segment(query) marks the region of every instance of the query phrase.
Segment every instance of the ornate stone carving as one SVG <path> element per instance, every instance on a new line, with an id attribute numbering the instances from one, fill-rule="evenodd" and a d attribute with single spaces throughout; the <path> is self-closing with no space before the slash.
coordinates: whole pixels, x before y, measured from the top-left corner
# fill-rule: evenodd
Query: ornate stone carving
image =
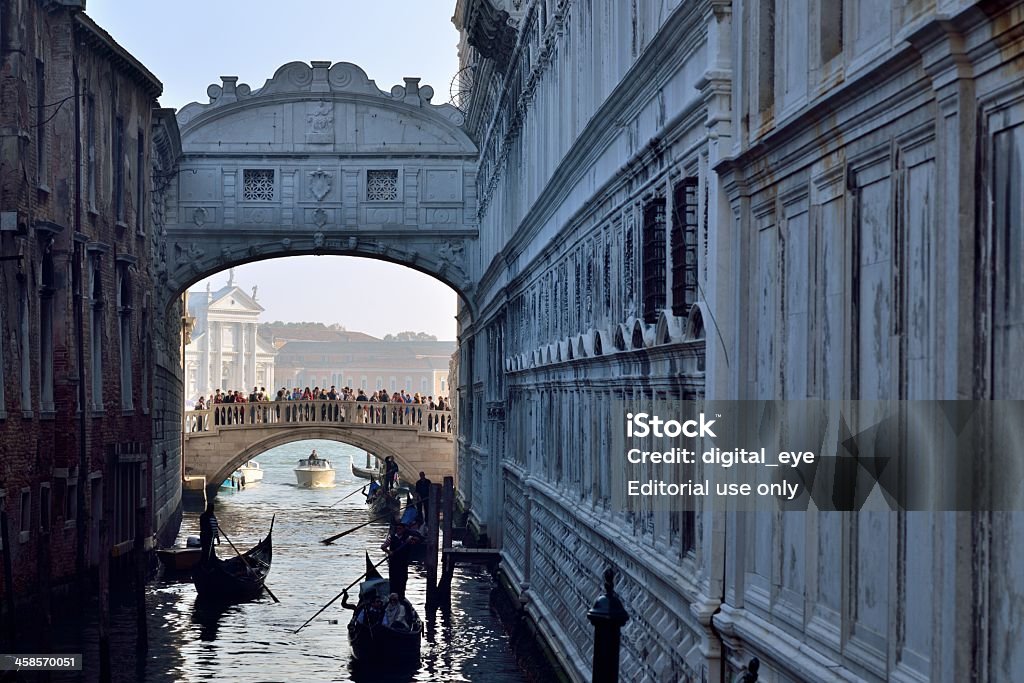
<path id="1" fill-rule="evenodd" d="M 318 202 L 323 200 L 331 190 L 333 174 L 322 170 L 320 167 L 316 170 L 309 173 L 309 189 L 310 193 Z"/>
<path id="2" fill-rule="evenodd" d="M 334 112 L 333 103 L 321 101 L 311 107 L 307 113 L 307 122 L 308 126 L 306 136 L 306 143 L 334 143 Z"/>
<path id="3" fill-rule="evenodd" d="M 198 227 L 202 227 L 205 223 L 207 218 L 207 212 L 205 208 L 199 207 L 194 210 L 192 214 L 192 220 Z"/>
<path id="4" fill-rule="evenodd" d="M 312 218 L 313 222 L 316 226 L 321 228 L 327 223 L 328 219 L 328 215 L 325 210 L 321 208 L 317 208 L 312 214 Z"/>
<path id="5" fill-rule="evenodd" d="M 324 234 L 321 232 L 316 232 L 313 236 L 313 243 L 315 249 L 320 249 L 324 246 L 325 238 Z"/>

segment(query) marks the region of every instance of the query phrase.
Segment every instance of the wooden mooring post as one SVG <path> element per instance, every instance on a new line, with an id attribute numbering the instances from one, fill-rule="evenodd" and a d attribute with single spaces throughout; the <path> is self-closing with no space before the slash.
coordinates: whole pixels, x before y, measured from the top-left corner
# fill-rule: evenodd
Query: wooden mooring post
<path id="1" fill-rule="evenodd" d="M 454 480 L 452 476 L 446 476 L 443 480 L 443 484 L 441 501 L 442 513 L 442 572 L 438 588 L 445 600 L 450 602 L 450 594 L 454 568 L 450 553 L 444 552 L 453 547 L 454 488 Z"/>
<path id="2" fill-rule="evenodd" d="M 437 576 L 439 529 L 440 523 L 440 503 L 441 485 L 434 483 L 430 488 L 428 499 L 428 527 L 426 559 L 427 581 L 427 603 L 426 607 L 428 611 L 435 607 L 438 603 L 437 596 L 438 591 Z"/>

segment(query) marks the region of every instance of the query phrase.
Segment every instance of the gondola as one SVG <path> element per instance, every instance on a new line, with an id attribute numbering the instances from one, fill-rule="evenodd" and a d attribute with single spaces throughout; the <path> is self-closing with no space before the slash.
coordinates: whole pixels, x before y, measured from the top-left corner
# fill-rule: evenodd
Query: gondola
<path id="1" fill-rule="evenodd" d="M 381 623 L 369 623 L 365 613 L 375 598 L 380 598 L 386 606 L 390 591 L 390 584 L 375 570 L 367 555 L 367 568 L 366 579 L 360 586 L 359 602 L 348 626 L 348 635 L 352 656 L 356 661 L 376 668 L 415 665 L 419 660 L 423 624 L 411 603 L 406 602 L 406 609 L 410 619 L 411 626 L 408 630 L 392 628 Z"/>
<path id="2" fill-rule="evenodd" d="M 387 494 L 381 489 L 378 494 L 373 500 L 368 503 L 368 510 L 373 517 L 383 516 L 389 512 L 396 513 L 400 510 L 401 502 L 398 496 L 394 493 Z"/>
<path id="3" fill-rule="evenodd" d="M 192 576 L 199 598 L 205 601 L 234 602 L 250 600 L 260 596 L 263 591 L 264 582 L 270 570 L 272 558 L 272 542 L 273 518 L 267 536 L 255 546 L 240 556 L 236 555 L 227 559 L 216 559 L 209 565 L 200 563 L 193 571 Z"/>
<path id="4" fill-rule="evenodd" d="M 376 468 L 367 468 L 356 466 L 353 461 L 351 465 L 351 470 L 354 477 L 368 480 L 374 478 L 380 479 L 382 477 Z"/>

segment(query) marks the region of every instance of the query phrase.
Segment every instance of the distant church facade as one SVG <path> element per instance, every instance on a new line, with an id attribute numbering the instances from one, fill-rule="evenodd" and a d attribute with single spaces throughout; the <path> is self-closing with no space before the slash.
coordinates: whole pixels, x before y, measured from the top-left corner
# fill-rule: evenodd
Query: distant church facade
<path id="1" fill-rule="evenodd" d="M 208 284 L 206 290 L 188 295 L 188 312 L 195 320 L 191 341 L 185 348 L 185 371 L 186 401 L 195 401 L 201 396 L 208 397 L 217 390 L 239 390 L 247 395 L 255 387 L 271 389 L 275 383 L 274 367 L 276 351 L 272 345 L 258 336 L 259 318 L 264 309 L 256 300 L 256 286 L 249 294 L 234 284 L 233 274 L 225 286 L 213 292 Z"/>

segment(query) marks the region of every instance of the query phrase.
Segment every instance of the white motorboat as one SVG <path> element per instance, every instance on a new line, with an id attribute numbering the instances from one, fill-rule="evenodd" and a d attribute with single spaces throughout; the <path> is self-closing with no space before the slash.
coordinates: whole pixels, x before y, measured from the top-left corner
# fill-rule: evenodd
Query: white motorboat
<path id="1" fill-rule="evenodd" d="M 259 463 L 253 460 L 248 460 L 243 466 L 239 467 L 239 474 L 244 477 L 247 484 L 262 481 L 264 474 Z"/>
<path id="2" fill-rule="evenodd" d="M 335 486 L 335 471 L 328 460 L 319 457 L 314 449 L 309 458 L 300 460 L 298 466 L 293 470 L 296 475 L 298 486 L 304 488 L 326 488 Z"/>

